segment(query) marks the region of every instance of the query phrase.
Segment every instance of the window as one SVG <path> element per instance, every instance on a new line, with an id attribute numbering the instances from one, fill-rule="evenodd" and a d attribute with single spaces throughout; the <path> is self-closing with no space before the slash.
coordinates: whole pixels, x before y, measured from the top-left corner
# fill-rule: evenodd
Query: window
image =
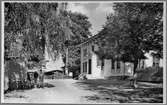
<path id="1" fill-rule="evenodd" d="M 83 72 L 85 72 L 86 74 L 87 70 L 87 62 L 84 62 L 83 65 Z"/>
<path id="2" fill-rule="evenodd" d="M 89 67 L 88 74 L 91 74 L 92 73 L 92 69 L 91 62 L 92 62 L 90 58 L 89 61 Z"/>
<path id="3" fill-rule="evenodd" d="M 145 63 L 143 59 L 142 64 L 142 68 L 144 68 Z"/>
<path id="4" fill-rule="evenodd" d="M 83 52 L 83 56 L 87 56 L 87 49 L 84 49 Z"/>
<path id="5" fill-rule="evenodd" d="M 97 55 L 97 66 L 101 66 L 101 61 Z"/>
<path id="6" fill-rule="evenodd" d="M 85 73 L 87 73 L 87 62 L 85 62 Z"/>
<path id="7" fill-rule="evenodd" d="M 94 45 L 92 45 L 92 51 L 94 51 Z"/>
<path id="8" fill-rule="evenodd" d="M 117 61 L 117 69 L 120 69 L 120 61 Z"/>
<path id="9" fill-rule="evenodd" d="M 84 63 L 82 64 L 83 68 L 83 73 L 85 69 L 85 67 L 84 69 L 85 65 Z"/>
<path id="10" fill-rule="evenodd" d="M 115 61 L 113 60 L 111 60 L 112 64 L 112 69 L 115 69 Z"/>

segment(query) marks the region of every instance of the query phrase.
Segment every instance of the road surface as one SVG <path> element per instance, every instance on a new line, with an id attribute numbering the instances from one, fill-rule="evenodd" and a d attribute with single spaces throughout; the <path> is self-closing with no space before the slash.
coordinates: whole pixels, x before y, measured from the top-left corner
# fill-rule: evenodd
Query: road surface
<path id="1" fill-rule="evenodd" d="M 45 81 L 45 88 L 38 88 L 27 90 L 12 91 L 12 92 L 5 94 L 5 103 L 67 103 L 77 104 L 94 103 L 92 104 L 101 103 L 162 103 L 163 101 L 163 87 L 162 83 L 157 84 L 153 83 L 143 82 L 138 82 L 139 87 L 135 89 L 131 88 L 128 81 L 116 80 L 112 80 L 98 79 L 82 81 L 78 80 L 66 79 L 60 79 L 58 80 L 49 80 Z"/>
<path id="2" fill-rule="evenodd" d="M 4 102 L 7 103 L 87 103 L 88 101 L 83 97 L 88 96 L 94 95 L 97 94 L 93 92 L 88 90 L 83 90 L 85 89 L 80 88 L 73 84 L 78 80 L 66 79 L 59 79 L 57 80 L 47 80 L 47 84 L 48 82 L 51 86 L 50 87 L 40 88 L 36 88 L 29 90 L 19 90 L 15 91 L 5 94 L 5 97 Z M 90 101 L 89 102 L 90 104 Z"/>

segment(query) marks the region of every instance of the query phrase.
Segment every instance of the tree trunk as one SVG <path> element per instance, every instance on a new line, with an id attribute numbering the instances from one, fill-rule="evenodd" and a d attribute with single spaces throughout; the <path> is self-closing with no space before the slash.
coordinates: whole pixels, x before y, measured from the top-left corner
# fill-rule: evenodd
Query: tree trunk
<path id="1" fill-rule="evenodd" d="M 123 80 L 125 80 L 126 79 L 125 74 L 125 68 L 126 70 L 125 66 L 125 62 L 123 62 L 124 67 L 123 70 Z"/>
<path id="2" fill-rule="evenodd" d="M 65 69 L 65 73 L 68 77 L 69 74 L 68 67 L 68 46 L 66 49 L 66 56 Z"/>
<path id="3" fill-rule="evenodd" d="M 136 71 L 138 64 L 138 59 L 133 62 L 134 66 L 133 73 L 133 87 L 136 88 L 137 86 L 137 75 Z"/>
<path id="4" fill-rule="evenodd" d="M 42 40 L 41 38 L 42 45 L 43 55 L 43 57 L 45 53 L 46 41 L 46 36 L 42 36 Z"/>

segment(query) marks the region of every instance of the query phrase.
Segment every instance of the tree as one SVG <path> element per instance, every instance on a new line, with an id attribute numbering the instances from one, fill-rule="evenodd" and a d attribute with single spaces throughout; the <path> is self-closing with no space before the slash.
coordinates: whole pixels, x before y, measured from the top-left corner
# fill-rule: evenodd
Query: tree
<path id="1" fill-rule="evenodd" d="M 64 56 L 66 51 L 66 47 L 70 45 L 72 45 L 72 49 L 69 49 L 70 55 L 69 54 L 70 62 L 74 60 L 73 64 L 77 67 L 79 67 L 78 60 L 79 62 L 80 56 L 80 51 L 79 47 L 75 47 L 75 45 L 79 44 L 91 35 L 89 29 L 91 26 L 90 22 L 88 21 L 88 17 L 82 14 L 78 13 L 73 13 L 69 11 L 66 11 L 64 7 L 68 4 L 64 3 L 59 3 L 61 4 L 55 3 L 5 3 L 5 52 L 6 56 L 10 53 L 12 48 L 10 45 L 11 43 L 15 43 L 17 39 L 19 39 L 23 42 L 22 44 L 23 48 L 19 52 L 20 58 L 22 57 L 28 60 L 29 61 L 34 61 L 39 63 L 44 60 L 44 56 L 46 49 L 49 53 L 49 54 L 53 59 L 57 57 L 60 53 Z"/>
<path id="2" fill-rule="evenodd" d="M 68 38 L 74 34 L 71 31 L 70 26 L 71 24 L 69 20 L 70 18 L 64 15 L 63 13 L 64 11 L 60 9 L 57 9 L 59 4 L 60 5 L 64 5 L 63 4 L 51 3 L 5 3 L 5 42 L 9 44 L 5 44 L 5 49 L 10 49 L 10 45 L 12 43 L 16 41 L 16 39 L 20 38 L 20 34 L 22 38 L 21 39 L 23 42 L 24 49 L 22 49 L 22 53 L 24 53 L 27 58 L 30 59 L 35 56 L 39 58 L 41 61 L 44 57 L 45 47 L 46 45 L 49 51 L 55 52 L 54 57 L 58 56 L 58 52 L 60 52 L 64 51 L 65 44 L 64 44 L 67 39 L 70 39 Z"/>
<path id="3" fill-rule="evenodd" d="M 75 71 L 80 70 L 80 47 L 76 46 L 79 44 L 84 41 L 91 36 L 90 30 L 89 29 L 91 28 L 91 24 L 88 19 L 88 17 L 80 13 L 73 13 L 70 11 L 67 12 L 67 13 L 69 16 L 72 22 L 71 22 L 72 24 L 70 28 L 71 29 L 73 34 L 75 35 L 73 37 L 72 35 L 72 40 L 70 40 L 69 45 L 70 43 L 69 50 L 69 70 L 73 72 L 77 72 Z"/>
<path id="4" fill-rule="evenodd" d="M 122 47 L 125 52 L 124 56 L 125 55 L 129 54 L 132 56 L 131 59 L 133 61 L 134 65 L 134 70 L 136 70 L 138 62 L 138 60 L 143 58 L 144 54 L 145 53 L 150 51 L 151 50 L 157 51 L 157 55 L 158 54 L 162 55 L 163 39 L 163 23 L 162 19 L 163 13 L 163 4 L 161 3 L 139 3 L 141 4 L 135 3 L 127 3 L 123 4 L 117 4 L 115 5 L 115 9 L 120 17 L 124 19 L 125 23 L 130 27 L 126 27 L 125 32 L 128 35 L 124 36 L 124 37 L 122 45 L 124 45 Z M 127 49 L 127 48 L 132 48 L 128 50 Z"/>
<path id="5" fill-rule="evenodd" d="M 91 23 L 89 21 L 87 16 L 80 13 L 73 13 L 69 11 L 68 14 L 71 19 L 73 23 L 71 28 L 72 32 L 76 35 L 71 39 L 75 40 L 73 44 L 77 44 L 82 42 L 89 37 L 90 37 L 92 36 L 90 31 L 91 25 Z"/>
<path id="6" fill-rule="evenodd" d="M 119 59 L 125 62 L 132 62 L 134 65 L 134 74 L 136 73 L 136 69 L 138 64 L 138 61 L 145 58 L 144 54 L 148 51 L 153 50 L 157 52 L 156 54 L 160 55 L 160 57 L 162 57 L 163 43 L 163 22 L 162 18 L 163 14 L 163 3 L 115 3 L 114 6 L 115 13 L 111 14 L 107 17 L 107 21 L 102 30 L 99 34 L 106 37 L 102 39 L 105 41 L 100 42 L 99 46 L 100 45 L 104 45 L 106 47 L 101 47 L 101 49 L 105 52 L 101 55 L 106 55 L 103 57 L 108 57 L 114 59 Z"/>
<path id="7" fill-rule="evenodd" d="M 14 42 L 19 38 L 22 37 L 21 40 L 22 40 L 24 49 L 22 49 L 22 51 L 28 59 L 31 59 L 31 56 L 38 55 L 40 54 L 42 57 L 42 51 L 44 47 L 42 46 L 45 44 L 45 40 L 43 39 L 42 28 L 40 22 L 41 24 L 40 10 L 40 6 L 42 6 L 42 4 L 34 3 L 5 3 L 5 37 L 7 37 L 5 41 L 8 41 L 9 45 Z M 10 49 L 10 45 L 9 47 L 6 43 L 6 48 Z M 37 14 L 37 10 L 38 12 L 40 14 Z M 11 38 L 7 38 L 10 37 L 12 37 Z M 45 5 L 47 5 L 46 3 Z M 12 38 L 12 40 L 10 39 Z M 20 53 L 21 55 L 21 52 Z"/>

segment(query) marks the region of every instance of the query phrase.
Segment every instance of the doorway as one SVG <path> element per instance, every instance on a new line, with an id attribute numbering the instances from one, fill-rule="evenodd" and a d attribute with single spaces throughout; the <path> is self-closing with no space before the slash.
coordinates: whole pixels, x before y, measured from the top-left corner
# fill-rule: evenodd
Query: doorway
<path id="1" fill-rule="evenodd" d="M 88 74 L 91 74 L 92 73 L 92 69 L 91 62 L 92 62 L 90 58 L 89 61 L 89 67 Z"/>

